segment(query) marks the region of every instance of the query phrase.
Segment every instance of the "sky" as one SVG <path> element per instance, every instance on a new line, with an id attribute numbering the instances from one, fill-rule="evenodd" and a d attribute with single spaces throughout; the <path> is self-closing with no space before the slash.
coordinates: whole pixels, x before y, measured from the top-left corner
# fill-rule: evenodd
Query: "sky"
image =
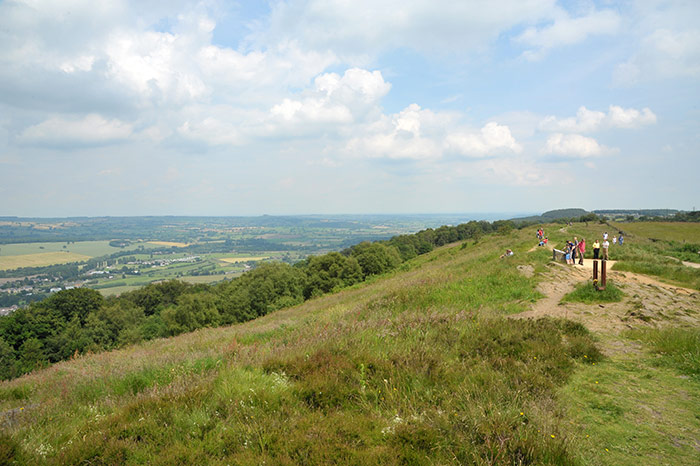
<path id="1" fill-rule="evenodd" d="M 0 214 L 29 217 L 153 215 L 265 215 L 368 213 L 527 212 L 573 207 L 592 209 L 672 208 L 690 210 L 700 205 L 700 4 L 697 0 L 575 1 L 537 0 L 314 0 L 258 1 L 0 0 Z"/>

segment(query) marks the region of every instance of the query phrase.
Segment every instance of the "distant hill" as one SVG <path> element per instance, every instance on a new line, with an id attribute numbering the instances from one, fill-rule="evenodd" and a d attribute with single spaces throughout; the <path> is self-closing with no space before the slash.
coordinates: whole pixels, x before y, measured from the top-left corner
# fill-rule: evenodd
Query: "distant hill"
<path id="1" fill-rule="evenodd" d="M 558 219 L 563 219 L 577 218 L 590 213 L 589 212 L 580 208 L 570 208 L 566 209 L 558 209 L 545 212 L 538 216 L 533 216 L 516 218 L 510 219 L 517 223 L 534 223 L 539 222 L 546 223 L 554 221 Z"/>

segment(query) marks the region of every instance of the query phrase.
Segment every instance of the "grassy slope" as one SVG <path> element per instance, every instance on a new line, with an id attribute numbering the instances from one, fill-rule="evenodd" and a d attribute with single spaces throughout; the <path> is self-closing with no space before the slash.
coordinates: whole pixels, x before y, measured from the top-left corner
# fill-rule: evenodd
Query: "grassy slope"
<path id="1" fill-rule="evenodd" d="M 620 356 L 602 360 L 585 329 L 547 320 L 536 322 L 507 320 L 502 316 L 522 310 L 539 297 L 534 288 L 537 278 L 527 279 L 515 269 L 518 264 L 532 263 L 538 271 L 549 257 L 545 250 L 525 255 L 532 244 L 530 232 L 516 232 L 507 237 L 486 237 L 479 244 L 448 246 L 411 262 L 389 276 L 234 327 L 204 330 L 119 351 L 81 357 L 0 385 L 0 410 L 6 413 L 0 456 L 14 454 L 21 462 L 135 464 L 211 463 L 216 464 L 372 463 L 395 464 L 517 464 L 520 460 L 537 464 L 634 464 L 651 452 L 663 464 L 692 464 L 696 451 L 687 439 L 700 434 L 700 380 L 682 377 L 671 367 L 658 367 L 650 354 L 636 360 Z M 497 257 L 507 246 L 515 250 L 516 256 L 502 260 Z M 651 409 L 648 416 L 636 401 L 641 397 Z"/>

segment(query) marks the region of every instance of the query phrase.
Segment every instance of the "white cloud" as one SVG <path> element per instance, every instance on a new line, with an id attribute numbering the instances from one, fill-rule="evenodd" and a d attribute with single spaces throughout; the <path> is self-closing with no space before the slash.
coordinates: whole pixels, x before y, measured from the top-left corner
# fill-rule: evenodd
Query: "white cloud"
<path id="1" fill-rule="evenodd" d="M 274 2 L 269 20 L 261 24 L 261 29 L 251 36 L 251 40 L 262 45 L 276 43 L 293 38 L 305 47 L 316 50 L 333 50 L 346 59 L 356 63 L 368 60 L 385 50 L 400 47 L 408 47 L 419 51 L 431 53 L 443 53 L 447 51 L 463 53 L 483 49 L 484 45 L 501 33 L 519 24 L 536 21 L 549 15 L 556 2 L 552 0 L 494 0 L 487 3 L 473 0 L 452 2 L 386 0 L 381 2 L 369 0 L 358 0 L 351 2 L 340 0 L 288 0 Z"/>
<path id="2" fill-rule="evenodd" d="M 540 124 L 540 129 L 545 131 L 579 133 L 588 133 L 610 128 L 638 128 L 642 126 L 656 123 L 657 116 L 648 108 L 644 108 L 641 110 L 630 108 L 626 109 L 619 106 L 610 105 L 607 114 L 603 112 L 589 110 L 584 106 L 579 108 L 575 117 L 561 119 L 554 116 L 548 116 L 543 119 Z"/>
<path id="3" fill-rule="evenodd" d="M 455 113 L 437 112 L 422 108 L 416 104 L 411 104 L 400 112 L 389 117 L 385 116 L 375 123 L 365 127 L 362 131 L 366 136 L 351 138 L 346 147 L 346 152 L 359 156 L 374 158 L 405 159 L 437 159 L 449 154 L 474 158 L 488 157 L 504 153 L 518 153 L 523 149 L 513 137 L 508 127 L 494 122 L 489 122 L 479 130 L 470 130 L 457 124 L 461 115 Z"/>
<path id="4" fill-rule="evenodd" d="M 595 139 L 575 134 L 568 134 L 556 133 L 549 136 L 544 149 L 545 154 L 550 154 L 567 157 L 578 158 L 588 158 L 601 156 L 615 152 L 615 150 L 599 144 Z"/>
<path id="5" fill-rule="evenodd" d="M 378 121 L 368 126 L 365 131 L 369 135 L 350 139 L 346 145 L 345 150 L 352 155 L 361 157 L 399 159 L 432 159 L 442 157 L 442 146 L 431 138 L 424 135 L 426 131 L 431 132 L 437 121 L 444 118 L 428 110 L 423 110 L 416 104 L 412 104 L 390 118 L 385 115 Z"/>
<path id="6" fill-rule="evenodd" d="M 632 108 L 627 109 L 617 106 L 610 105 L 608 115 L 608 119 L 610 126 L 620 128 L 636 128 L 645 125 L 656 123 L 657 117 L 649 108 L 645 108 L 640 111 Z"/>
<path id="7" fill-rule="evenodd" d="M 47 145 L 97 145 L 108 144 L 124 140 L 131 136 L 133 131 L 132 125 L 115 119 L 106 121 L 101 115 L 91 114 L 81 119 L 67 119 L 59 117 L 54 117 L 26 129 L 19 135 L 18 140 L 24 144 Z"/>
<path id="8" fill-rule="evenodd" d="M 493 155 L 498 152 L 508 151 L 518 153 L 522 151 L 522 147 L 518 144 L 507 126 L 500 125 L 494 122 L 488 122 L 478 133 L 470 132 L 456 131 L 447 135 L 445 142 L 446 147 L 449 152 L 453 152 L 457 154 L 472 157 L 482 157 L 488 155 Z"/>
<path id="9" fill-rule="evenodd" d="M 345 71 L 342 77 L 334 73 L 328 73 L 318 76 L 314 81 L 314 87 L 303 99 L 292 99 L 286 98 L 283 102 L 272 107 L 270 111 L 272 117 L 286 122 L 306 123 L 311 122 L 350 123 L 378 105 L 379 100 L 388 93 L 391 85 L 384 80 L 380 71 L 371 71 L 356 68 L 352 68 Z"/>
<path id="10" fill-rule="evenodd" d="M 515 38 L 515 42 L 521 43 L 532 48 L 524 52 L 523 56 L 529 60 L 539 60 L 551 49 L 557 47 L 578 44 L 584 42 L 588 37 L 596 35 L 610 35 L 615 34 L 620 30 L 621 18 L 617 13 L 611 10 L 592 11 L 583 16 L 572 18 L 567 12 L 556 8 L 553 22 L 541 28 L 531 27 L 525 30 L 522 34 Z"/>
<path id="11" fill-rule="evenodd" d="M 613 78 L 616 85 L 629 86 L 639 83 L 648 83 L 673 79 L 696 78 L 700 76 L 700 28 L 697 20 L 700 16 L 700 2 L 684 0 L 646 0 L 629 3 L 626 14 L 630 19 L 629 37 L 634 40 L 632 49 L 627 52 L 627 58 L 620 61 L 614 71 Z"/>
<path id="12" fill-rule="evenodd" d="M 642 40 L 638 52 L 625 62 L 619 64 L 615 69 L 614 78 L 618 84 L 627 85 L 642 81 L 669 78 L 686 77 L 695 78 L 700 77 L 700 29 L 694 28 L 680 31 L 673 31 L 666 29 L 657 29 L 650 33 Z"/>

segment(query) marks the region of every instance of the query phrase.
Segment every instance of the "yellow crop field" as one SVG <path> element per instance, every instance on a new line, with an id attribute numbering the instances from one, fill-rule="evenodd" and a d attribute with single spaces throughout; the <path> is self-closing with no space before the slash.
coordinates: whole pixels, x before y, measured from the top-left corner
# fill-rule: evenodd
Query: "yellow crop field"
<path id="1" fill-rule="evenodd" d="M 25 267 L 37 267 L 74 262 L 79 262 L 88 260 L 92 257 L 86 255 L 64 252 L 45 252 L 47 253 L 28 254 L 9 256 L 0 256 L 0 270 L 10 270 Z"/>
<path id="2" fill-rule="evenodd" d="M 267 259 L 270 257 L 268 256 L 252 256 L 248 257 L 238 257 L 222 258 L 218 259 L 223 262 L 230 263 L 238 263 L 252 261 L 257 261 Z"/>
<path id="3" fill-rule="evenodd" d="M 186 247 L 190 245 L 190 243 L 175 242 L 163 241 L 150 241 L 147 243 L 158 245 L 176 247 Z"/>

